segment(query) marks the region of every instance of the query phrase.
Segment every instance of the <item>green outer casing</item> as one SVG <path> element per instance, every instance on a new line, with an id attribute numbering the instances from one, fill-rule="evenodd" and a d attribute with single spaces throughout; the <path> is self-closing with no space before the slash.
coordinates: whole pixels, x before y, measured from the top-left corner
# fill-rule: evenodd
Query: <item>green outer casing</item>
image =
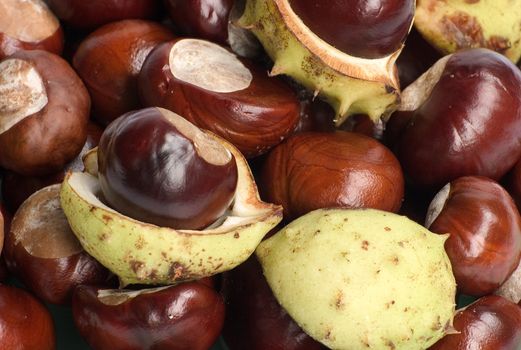
<path id="1" fill-rule="evenodd" d="M 342 124 L 347 117 L 356 114 L 366 114 L 374 121 L 390 115 L 396 109 L 399 102 L 399 91 L 389 83 L 365 80 L 344 75 L 328 66 L 300 43 L 292 32 L 287 28 L 277 7 L 273 0 L 247 0 L 245 11 L 239 22 L 241 26 L 252 31 L 262 44 L 269 55 L 275 63 L 271 74 L 285 74 L 290 76 L 310 90 L 316 92 L 333 106 L 337 114 L 337 125 Z"/>
<path id="2" fill-rule="evenodd" d="M 260 244 L 256 252 L 267 280 L 278 301 L 307 334 L 333 349 L 383 349 L 416 350 L 428 348 L 452 329 L 452 322 L 455 309 L 456 286 L 449 259 L 444 249 L 444 243 L 449 235 L 437 235 L 405 217 L 376 210 L 320 209 L 297 219 L 273 236 Z"/>
<path id="3" fill-rule="evenodd" d="M 503 54 L 515 63 L 521 58 L 521 0 L 481 0 L 473 2 L 462 0 L 418 0 L 415 23 L 417 29 L 428 42 L 444 54 L 453 53 L 459 49 L 471 47 L 483 47 L 495 49 L 486 43 L 494 36 L 506 38 L 510 44 L 510 48 L 499 52 Z M 475 42 L 472 37 L 478 29 L 482 30 L 484 43 Z M 456 14 L 465 14 L 467 19 L 461 19 L 461 26 L 453 19 Z M 457 37 L 460 42 L 452 40 L 452 36 Z"/>
<path id="4" fill-rule="evenodd" d="M 253 252 L 266 233 L 281 220 L 280 212 L 275 211 L 262 215 L 246 225 L 236 227 L 232 230 L 219 233 L 210 233 L 190 231 L 178 231 L 141 222 L 122 215 L 99 203 L 91 204 L 94 197 L 87 201 L 70 184 L 71 174 L 68 174 L 62 185 L 61 196 L 62 207 L 73 231 L 86 251 L 102 264 L 119 277 L 122 287 L 131 284 L 169 284 L 181 281 L 201 278 L 229 270 L 246 260 Z M 95 191 L 100 191 L 97 178 L 85 173 L 78 173 L 73 176 L 83 176 L 82 181 L 90 182 Z"/>

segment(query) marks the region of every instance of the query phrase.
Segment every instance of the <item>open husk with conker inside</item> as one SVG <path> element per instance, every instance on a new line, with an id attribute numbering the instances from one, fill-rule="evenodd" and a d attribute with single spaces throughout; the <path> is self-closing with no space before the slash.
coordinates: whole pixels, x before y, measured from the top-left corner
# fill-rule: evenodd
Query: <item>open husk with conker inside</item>
<path id="1" fill-rule="evenodd" d="M 135 283 L 144 284 L 169 284 L 181 281 L 194 280 L 229 270 L 246 260 L 253 252 L 261 240 L 282 218 L 282 207 L 261 201 L 252 175 L 245 159 L 238 150 L 226 141 L 206 131 L 201 131 L 228 150 L 235 158 L 237 169 L 237 184 L 233 201 L 224 214 L 214 223 L 202 230 L 162 227 L 126 216 L 107 205 L 103 197 L 98 179 L 98 168 L 96 150 L 92 151 L 84 157 L 86 173 L 75 172 L 67 175 L 62 186 L 61 203 L 73 231 L 86 251 L 119 277 L 121 286 Z M 157 108 L 160 112 L 173 116 L 173 112 Z"/>
<path id="2" fill-rule="evenodd" d="M 262 44 L 274 63 L 271 75 L 285 74 L 290 76 L 310 90 L 321 96 L 333 106 L 337 114 L 336 124 L 340 126 L 347 117 L 356 114 L 365 114 L 375 121 L 390 114 L 397 106 L 399 98 L 399 84 L 395 62 L 403 46 L 403 42 L 411 27 L 415 8 L 414 1 L 378 1 L 378 11 L 374 12 L 374 5 L 359 1 L 338 1 L 333 4 L 307 1 L 275 0 L 247 0 L 244 15 L 238 21 L 239 25 L 252 31 Z M 386 27 L 391 23 L 392 29 Z"/>

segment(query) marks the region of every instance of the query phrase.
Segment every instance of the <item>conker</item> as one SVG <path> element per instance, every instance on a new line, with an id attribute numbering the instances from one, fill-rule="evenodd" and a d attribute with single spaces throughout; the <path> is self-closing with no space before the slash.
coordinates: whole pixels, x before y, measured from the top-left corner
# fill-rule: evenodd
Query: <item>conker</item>
<path id="1" fill-rule="evenodd" d="M 62 29 L 58 20 L 55 16 L 49 9 L 43 0 L 2 0 L 0 3 L 0 60 L 21 50 L 44 50 L 60 55 L 63 49 L 64 37 Z"/>
<path id="2" fill-rule="evenodd" d="M 152 49 L 159 43 L 173 39 L 173 35 L 170 30 L 160 24 L 141 20 L 124 20 L 105 25 L 89 35 L 80 45 L 73 58 L 73 65 L 84 82 L 91 95 L 93 106 L 93 115 L 101 124 L 106 125 L 121 115 L 132 110 L 138 109 L 140 105 L 137 90 L 137 77 L 146 58 Z"/>
<path id="3" fill-rule="evenodd" d="M 205 39 L 223 44 L 227 44 L 228 34 L 228 25 L 230 12 L 235 0 L 165 0 L 165 4 L 174 23 L 184 35 L 199 37 Z"/>
<path id="4" fill-rule="evenodd" d="M 62 169 L 49 175 L 41 176 L 25 176 L 6 169 L 1 186 L 3 199 L 10 210 L 14 213 L 22 203 L 31 195 L 35 192 L 47 186 L 62 182 L 67 171 L 83 171 L 84 167 L 82 157 L 90 150 L 98 145 L 103 129 L 90 121 L 87 126 L 87 139 L 79 154 Z"/>
<path id="5" fill-rule="evenodd" d="M 521 219 L 514 202 L 506 190 L 494 181 L 483 177 L 462 177 L 451 182 L 442 189 L 436 196 L 429 207 L 425 225 L 433 232 L 443 234 L 451 234 L 444 245 L 451 261 L 459 292 L 467 295 L 482 296 L 492 293 L 505 282 L 518 265 L 521 257 Z"/>
<path id="6" fill-rule="evenodd" d="M 5 258 L 9 268 L 33 293 L 46 302 L 56 304 L 70 304 L 74 288 L 82 284 L 109 285 L 110 272 L 85 252 L 71 229 L 61 208 L 59 195 L 60 185 L 56 184 L 38 191 L 28 198 L 16 212 L 6 239 Z"/>
<path id="7" fill-rule="evenodd" d="M 109 204 L 120 212 L 138 220 L 177 229 L 203 229 L 222 216 L 233 200 L 237 183 L 237 167 L 234 156 L 221 144 L 216 139 L 173 112 L 158 108 L 148 108 L 126 114 L 109 125 L 104 132 L 100 141 L 98 152 L 99 180 L 104 197 Z"/>
<path id="8" fill-rule="evenodd" d="M 485 296 L 457 313 L 454 319 L 454 327 L 455 331 L 447 335 L 430 348 L 430 350 L 454 350 L 458 349 L 501 350 L 517 350 L 521 348 L 521 308 L 515 304 L 499 296 Z"/>
<path id="9" fill-rule="evenodd" d="M 384 57 L 400 49 L 404 42 L 410 29 L 414 15 L 415 7 L 415 1 L 409 0 L 379 0 L 375 1 L 355 0 L 346 0 L 330 2 L 315 0 L 289 0 L 291 8 L 307 26 L 320 38 L 341 51 L 357 57 L 372 58 Z"/>
<path id="10" fill-rule="evenodd" d="M 39 301 L 30 294 L 22 289 L 5 285 L 0 285 L 0 348 L 5 349 L 46 350 L 54 350 L 56 346 L 55 331 L 53 321 L 49 312 Z"/>
<path id="11" fill-rule="evenodd" d="M 299 102 L 294 92 L 282 80 L 269 77 L 265 71 L 250 61 L 237 57 L 226 49 L 214 43 L 197 39 L 180 39 L 157 46 L 146 60 L 139 77 L 139 88 L 142 101 L 148 106 L 160 106 L 178 113 L 199 127 L 212 131 L 232 143 L 248 158 L 260 155 L 279 143 L 293 131 L 299 121 Z"/>
<path id="12" fill-rule="evenodd" d="M 112 0 L 91 0 L 87 1 L 81 0 L 47 0 L 51 8 L 59 18 L 71 27 L 79 29 L 91 30 L 108 23 L 126 19 L 148 19 L 153 17 L 157 13 L 159 6 L 159 0 L 134 0 L 130 1 Z"/>
<path id="13" fill-rule="evenodd" d="M 396 146 L 398 157 L 405 173 L 416 186 L 437 190 L 447 183 L 461 176 L 479 175 L 498 180 L 514 165 L 521 155 L 521 76 L 521 72 L 504 56 L 486 49 L 471 49 L 458 52 L 442 59 L 414 83 L 404 90 L 399 114 L 409 114 Z"/>
<path id="14" fill-rule="evenodd" d="M 81 80 L 67 62 L 60 57 L 45 51 L 35 50 L 33 51 L 19 51 L 0 62 L 0 166 L 26 176 L 46 175 L 61 169 L 79 153 L 85 142 L 87 135 L 87 125 L 90 109 L 90 97 Z"/>
<path id="15" fill-rule="evenodd" d="M 188 282 L 173 286 L 135 291 L 127 290 L 109 290 L 86 286 L 80 286 L 75 290 L 72 309 L 75 324 L 80 333 L 93 349 L 136 350 L 146 349 L 169 350 L 208 350 L 219 336 L 224 320 L 224 304 L 221 297 L 210 287 L 198 282 Z"/>
<path id="16" fill-rule="evenodd" d="M 402 201 L 404 189 L 404 181 L 400 165 L 391 151 L 374 139 L 357 133 L 339 131 L 334 133 L 305 133 L 294 135 L 271 151 L 265 163 L 260 178 L 259 187 L 264 200 L 283 205 L 286 219 L 291 220 L 319 208 L 338 207 L 361 208 L 372 208 L 390 211 L 398 211 Z"/>

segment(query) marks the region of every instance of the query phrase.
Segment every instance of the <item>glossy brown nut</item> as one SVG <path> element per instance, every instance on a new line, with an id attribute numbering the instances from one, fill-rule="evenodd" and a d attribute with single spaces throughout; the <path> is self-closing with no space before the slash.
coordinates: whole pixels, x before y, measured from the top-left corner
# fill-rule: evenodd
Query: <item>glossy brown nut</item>
<path id="1" fill-rule="evenodd" d="M 326 349 L 323 345 L 313 339 L 302 330 L 280 305 L 274 296 L 262 273 L 262 268 L 253 254 L 247 261 L 223 275 L 223 282 L 222 293 L 226 303 L 226 317 L 223 332 L 224 340 L 230 350 L 241 350 L 245 349 L 254 350 L 318 350 Z"/>
<path id="2" fill-rule="evenodd" d="M 198 282 L 189 282 L 164 288 L 137 291 L 113 290 L 102 290 L 93 287 L 81 286 L 75 291 L 72 308 L 75 325 L 81 334 L 93 349 L 134 350 L 148 349 L 167 350 L 208 350 L 217 339 L 221 331 L 224 319 L 224 304 L 221 297 L 212 289 Z"/>
<path id="3" fill-rule="evenodd" d="M 248 158 L 260 155 L 279 143 L 293 131 L 299 119 L 299 102 L 294 92 L 280 79 L 268 77 L 266 72 L 250 61 L 238 58 L 222 47 L 207 41 L 192 39 L 178 39 L 158 46 L 146 60 L 139 78 L 140 97 L 147 106 L 160 106 L 178 113 L 199 127 L 212 131 L 232 143 Z"/>
<path id="4" fill-rule="evenodd" d="M 87 128 L 87 139 L 79 154 L 60 171 L 44 176 L 26 176 L 18 174 L 12 171 L 5 171 L 2 183 L 2 195 L 6 204 L 12 212 L 15 212 L 22 203 L 31 195 L 35 192 L 47 186 L 62 182 L 67 171 L 83 171 L 84 167 L 82 159 L 87 152 L 98 145 L 103 130 L 96 124 L 89 122 Z"/>
<path id="5" fill-rule="evenodd" d="M 152 49 L 161 42 L 170 40 L 174 37 L 168 28 L 156 23 L 139 20 L 125 20 L 105 25 L 89 35 L 82 43 L 76 52 L 73 59 L 73 65 L 85 83 L 91 95 L 93 106 L 93 115 L 101 124 L 106 125 L 121 115 L 132 110 L 138 109 L 140 105 L 137 90 L 137 77 L 146 58 Z"/>
<path id="6" fill-rule="evenodd" d="M 98 149 L 99 182 L 106 201 L 116 210 L 137 220 L 175 229 L 201 229 L 207 227 L 222 216 L 233 200 L 237 184 L 238 173 L 235 158 L 228 150 L 195 126 L 184 119 L 167 110 L 156 108 L 147 108 L 126 114 L 109 125 L 103 134 Z"/>
<path id="7" fill-rule="evenodd" d="M 165 0 L 165 4 L 170 16 L 178 29 L 185 35 L 197 37 L 205 39 L 223 44 L 227 44 L 228 34 L 228 23 L 229 17 L 234 1 L 232 0 Z"/>
<path id="8" fill-rule="evenodd" d="M 259 186 L 263 200 L 283 205 L 285 219 L 291 220 L 319 208 L 339 207 L 360 208 L 372 208 L 395 212 L 399 210 L 404 192 L 404 181 L 400 165 L 391 151 L 374 139 L 357 133 L 339 131 L 335 133 L 304 133 L 293 136 L 270 152 L 261 174 Z"/>
<path id="9" fill-rule="evenodd" d="M 439 61 L 436 66 L 440 75 L 429 78 L 427 86 L 415 83 L 403 92 L 401 110 L 412 115 L 405 127 L 397 144 L 397 153 L 405 172 L 414 184 L 427 188 L 439 189 L 445 184 L 461 176 L 478 175 L 489 177 L 496 180 L 502 177 L 515 163 L 521 155 L 521 73 L 510 61 L 500 54 L 484 49 L 472 49 L 458 52 Z M 419 95 L 426 98 L 415 98 Z"/>
<path id="10" fill-rule="evenodd" d="M 521 309 L 511 302 L 499 296 L 485 296 L 457 313 L 454 320 L 454 328 L 458 333 L 447 335 L 430 348 L 430 350 L 465 350 L 469 349 L 490 350 L 517 350 L 521 348 Z"/>
<path id="11" fill-rule="evenodd" d="M 353 56 L 371 58 L 384 57 L 400 49 L 410 29 L 415 9 L 415 1 L 409 0 L 379 0 L 375 1 L 355 0 L 345 0 L 330 2 L 315 0 L 289 0 L 292 9 L 309 28 L 320 38 L 336 48 Z"/>
<path id="12" fill-rule="evenodd" d="M 73 233 L 61 208 L 59 194 L 61 185 L 57 184 L 45 188 L 37 192 L 27 199 L 16 213 L 13 219 L 10 230 L 6 238 L 5 258 L 9 268 L 33 293 L 45 302 L 56 304 L 71 304 L 73 290 L 78 286 L 84 284 L 102 285 L 109 286 L 110 272 L 84 251 L 76 237 Z"/>
<path id="13" fill-rule="evenodd" d="M 27 292 L 21 289 L 5 285 L 0 285 L 0 348 L 5 349 L 46 350 L 54 350 L 56 345 L 54 325 L 50 314 L 46 308 L 35 298 Z"/>
<path id="14" fill-rule="evenodd" d="M 49 9 L 43 0 L 33 0 L 29 1 L 19 0 L 3 0 L 0 4 L 0 60 L 21 50 L 45 50 L 59 55 L 62 53 L 64 42 L 64 36 L 63 31 L 58 20 Z"/>
<path id="15" fill-rule="evenodd" d="M 482 296 L 493 292 L 503 284 L 519 264 L 521 256 L 521 219 L 515 204 L 507 191 L 494 181 L 483 177 L 463 177 L 453 181 L 439 192 L 430 205 L 425 225 L 433 232 L 441 234 L 451 234 L 444 245 L 451 261 L 459 292 L 469 295 Z"/>
<path id="16" fill-rule="evenodd" d="M 44 51 L 20 51 L 0 62 L 0 166 L 24 175 L 46 175 L 61 169 L 79 153 L 85 142 L 87 135 L 87 125 L 90 109 L 90 97 L 81 80 L 67 62 L 58 56 Z"/>
<path id="17" fill-rule="evenodd" d="M 50 7 L 57 16 L 68 25 L 74 28 L 91 30 L 108 23 L 126 19 L 148 19 L 155 16 L 159 7 L 159 1 L 155 0 L 134 0 L 130 1 L 112 0 L 91 0 L 87 1 L 81 0 L 47 0 Z"/>

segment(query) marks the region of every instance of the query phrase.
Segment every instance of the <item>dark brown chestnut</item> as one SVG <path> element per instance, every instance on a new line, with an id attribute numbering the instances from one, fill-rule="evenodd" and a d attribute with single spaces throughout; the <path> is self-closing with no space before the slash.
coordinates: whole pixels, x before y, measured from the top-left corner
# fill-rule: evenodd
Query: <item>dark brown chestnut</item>
<path id="1" fill-rule="evenodd" d="M 294 92 L 280 79 L 268 77 L 267 73 L 248 60 L 239 58 L 226 49 L 212 42 L 196 39 L 179 39 L 158 46 L 148 57 L 139 76 L 139 89 L 143 102 L 148 106 L 160 106 L 171 110 L 181 115 L 199 127 L 209 130 L 231 142 L 248 158 L 260 155 L 279 143 L 293 131 L 299 121 L 299 102 Z"/>
<path id="2" fill-rule="evenodd" d="M 98 145 L 103 130 L 96 124 L 89 122 L 87 128 L 87 139 L 79 154 L 60 171 L 44 176 L 26 176 L 18 174 L 12 171 L 5 170 L 1 186 L 3 199 L 10 211 L 15 212 L 22 203 L 33 193 L 47 186 L 54 184 L 61 183 L 63 180 L 67 171 L 83 171 L 84 167 L 82 159 L 87 152 Z"/>
<path id="3" fill-rule="evenodd" d="M 56 346 L 55 331 L 53 321 L 49 312 L 39 301 L 30 294 L 22 289 L 5 285 L 0 285 L 0 348 L 5 349 L 46 350 L 54 350 Z"/>
<path id="4" fill-rule="evenodd" d="M 271 151 L 263 167 L 259 187 L 264 200 L 283 205 L 286 219 L 290 220 L 305 214 L 315 209 L 333 207 L 372 208 L 396 212 L 400 208 L 404 191 L 404 181 L 400 165 L 391 151 L 374 139 L 357 133 L 339 131 L 334 133 L 305 133 L 294 135 Z"/>
<path id="5" fill-rule="evenodd" d="M 58 56 L 45 51 L 36 50 L 34 51 L 20 51 L 0 62 L 0 166 L 24 175 L 45 175 L 60 170 L 79 153 L 85 142 L 87 135 L 87 125 L 90 109 L 90 97 L 81 80 L 67 62 Z"/>
<path id="6" fill-rule="evenodd" d="M 98 150 L 99 180 L 104 197 L 109 204 L 121 213 L 138 220 L 176 229 L 201 229 L 207 227 L 222 216 L 233 200 L 236 188 L 238 175 L 235 157 L 221 144 L 212 137 L 175 113 L 161 108 L 148 108 L 126 114 L 109 125 L 102 135 Z"/>
<path id="7" fill-rule="evenodd" d="M 212 289 L 202 283 L 189 282 L 173 286 L 135 291 L 125 290 L 106 290 L 85 286 L 78 287 L 74 294 L 72 309 L 75 324 L 80 333 L 94 350 L 110 349 L 117 350 L 165 349 L 172 350 L 208 350 L 219 336 L 224 320 L 224 304 L 221 297 Z"/>
<path id="8" fill-rule="evenodd" d="M 173 35 L 170 30 L 159 24 L 141 20 L 125 20 L 105 25 L 89 35 L 80 45 L 73 58 L 73 65 L 85 83 L 91 95 L 93 106 L 93 115 L 104 126 L 124 113 L 140 108 L 137 90 L 137 77 L 146 58 L 152 49 L 159 43 L 173 39 Z"/>
<path id="9" fill-rule="evenodd" d="M 61 185 L 57 184 L 40 190 L 27 199 L 16 213 L 13 219 L 10 230 L 6 237 L 5 258 L 9 268 L 33 293 L 46 302 L 56 304 L 71 304 L 73 289 L 82 284 L 109 285 L 110 272 L 85 252 L 71 229 L 61 208 L 59 194 Z"/>
<path id="10" fill-rule="evenodd" d="M 485 296 L 474 303 L 463 309 L 458 311 L 454 320 L 454 325 L 455 331 L 447 335 L 430 348 L 430 350 L 468 350 L 472 349 L 487 350 L 519 350 L 521 347 L 521 308 L 515 304 L 499 296 Z"/>
<path id="11" fill-rule="evenodd" d="M 178 29 L 185 35 L 198 37 L 223 44 L 227 44 L 229 15 L 235 0 L 165 0 L 165 4 L 171 18 Z"/>
<path id="12" fill-rule="evenodd" d="M 493 292 L 503 284 L 519 264 L 521 256 L 521 219 L 514 202 L 506 190 L 493 180 L 482 177 L 469 176 L 456 179 L 444 187 L 436 196 L 429 207 L 425 225 L 431 232 L 450 235 L 445 244 L 445 248 L 451 261 L 459 292 L 467 295 L 482 296 Z"/>
<path id="13" fill-rule="evenodd" d="M 404 90 L 399 113 L 409 114 L 396 146 L 398 156 L 405 172 L 413 183 L 419 186 L 437 190 L 447 183 L 461 176 L 479 175 L 498 180 L 510 169 L 521 156 L 521 76 L 521 72 L 505 57 L 495 52 L 484 49 L 471 49 L 458 52 L 442 59 L 414 83 Z"/>
<path id="14" fill-rule="evenodd" d="M 59 55 L 62 53 L 64 42 L 64 35 L 58 19 L 54 15 L 49 9 L 44 0 L 2 0 L 0 3 L 0 60 L 21 50 L 45 50 Z"/>
<path id="15" fill-rule="evenodd" d="M 71 27 L 79 29 L 91 30 L 108 23 L 126 19 L 149 19 L 155 16 L 159 8 L 159 0 L 134 0 L 130 1 L 112 0 L 91 0 L 87 1 L 81 0 L 47 0 L 50 7 L 57 16 L 65 23 Z"/>
<path id="16" fill-rule="evenodd" d="M 354 56 L 370 58 L 384 57 L 400 49 L 404 42 L 411 27 L 415 9 L 415 1 L 409 0 L 378 0 L 374 1 L 356 0 L 345 0 L 330 2 L 315 0 L 288 0 L 291 8 L 303 22 L 308 27 L 319 37 L 339 50 Z"/>
<path id="17" fill-rule="evenodd" d="M 234 269 L 225 273 L 223 277 L 222 293 L 226 303 L 226 315 L 223 332 L 224 338 L 229 350 L 241 350 L 245 349 L 252 350 L 321 350 L 326 348 L 305 333 L 278 303 L 263 275 L 261 267 L 255 256 L 251 256 L 248 260 Z"/>

